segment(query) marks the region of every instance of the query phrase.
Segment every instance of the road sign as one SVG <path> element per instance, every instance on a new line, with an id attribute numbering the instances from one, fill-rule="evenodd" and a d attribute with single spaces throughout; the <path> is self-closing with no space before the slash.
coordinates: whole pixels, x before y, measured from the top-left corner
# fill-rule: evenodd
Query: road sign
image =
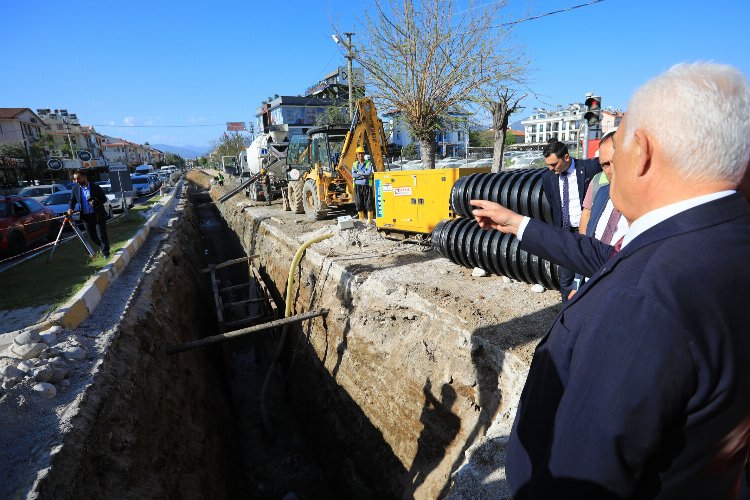
<path id="1" fill-rule="evenodd" d="M 80 160 L 84 162 L 87 162 L 91 160 L 93 156 L 92 155 L 89 151 L 85 150 L 79 150 L 78 152 L 77 150 L 77 155 Z"/>
<path id="2" fill-rule="evenodd" d="M 60 159 L 56 158 L 50 158 L 47 163 L 49 169 L 52 170 L 61 170 L 63 167 L 63 163 Z"/>
<path id="3" fill-rule="evenodd" d="M 115 172 L 122 171 L 127 172 L 128 168 L 126 164 L 120 163 L 116 163 L 114 164 L 110 164 L 109 167 L 109 171 L 111 172 Z"/>

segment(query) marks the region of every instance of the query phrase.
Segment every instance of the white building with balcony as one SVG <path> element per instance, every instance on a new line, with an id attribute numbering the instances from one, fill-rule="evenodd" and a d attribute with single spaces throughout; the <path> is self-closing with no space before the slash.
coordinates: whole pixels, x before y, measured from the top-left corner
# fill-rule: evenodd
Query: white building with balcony
<path id="1" fill-rule="evenodd" d="M 581 103 L 572 103 L 567 108 L 555 110 L 538 109 L 529 117 L 521 121 L 525 133 L 524 144 L 543 144 L 554 137 L 563 142 L 577 142 L 583 131 L 583 116 L 585 112 L 585 106 Z"/>
<path id="2" fill-rule="evenodd" d="M 5 144 L 19 146 L 27 150 L 27 146 L 37 141 L 41 138 L 41 131 L 45 124 L 43 120 L 29 108 L 0 108 L 0 144 Z"/>
<path id="3" fill-rule="evenodd" d="M 449 117 L 443 124 L 443 129 L 436 132 L 436 152 L 442 156 L 464 156 L 468 145 L 468 131 L 474 129 L 469 120 L 472 116 L 470 112 L 456 110 L 448 113 Z M 383 114 L 386 134 L 390 133 L 389 141 L 402 147 L 417 141 L 411 132 L 400 111 L 391 111 Z"/>

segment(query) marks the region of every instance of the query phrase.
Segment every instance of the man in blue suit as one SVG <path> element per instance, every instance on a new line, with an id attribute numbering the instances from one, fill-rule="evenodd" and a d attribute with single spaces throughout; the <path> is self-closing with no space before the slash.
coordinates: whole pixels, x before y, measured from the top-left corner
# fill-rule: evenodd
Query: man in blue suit
<path id="1" fill-rule="evenodd" d="M 68 214 L 70 217 L 77 204 L 80 208 L 80 218 L 84 223 L 89 239 L 96 245 L 101 247 L 101 251 L 105 258 L 109 258 L 110 249 L 106 225 L 107 213 L 105 209 L 107 198 L 102 188 L 98 185 L 88 181 L 86 170 L 80 169 L 73 174 L 75 183 L 73 187 L 69 204 Z"/>
<path id="2" fill-rule="evenodd" d="M 542 177 L 543 190 L 552 210 L 553 222 L 556 226 L 572 232 L 577 232 L 579 227 L 584 196 L 591 180 L 601 169 L 598 160 L 573 159 L 570 155 L 566 145 L 556 139 L 552 139 L 544 148 L 543 153 L 548 169 Z M 566 302 L 572 289 L 574 274 L 571 270 L 561 267 L 559 273 L 562 301 Z"/>
<path id="3" fill-rule="evenodd" d="M 750 161 L 750 84 L 740 72 L 730 66 L 700 63 L 678 65 L 647 83 L 633 95 L 628 113 L 616 133 L 611 183 L 611 200 L 631 225 L 620 246 L 612 246 L 523 217 L 488 201 L 472 201 L 475 217 L 482 226 L 518 235 L 524 249 L 541 255 L 552 254 L 563 264 L 593 276 L 564 307 L 536 350 L 508 444 L 506 477 L 515 499 L 725 499 L 737 496 L 750 442 L 750 257 L 750 205 L 737 189 Z M 710 148 L 704 138 L 710 130 Z"/>

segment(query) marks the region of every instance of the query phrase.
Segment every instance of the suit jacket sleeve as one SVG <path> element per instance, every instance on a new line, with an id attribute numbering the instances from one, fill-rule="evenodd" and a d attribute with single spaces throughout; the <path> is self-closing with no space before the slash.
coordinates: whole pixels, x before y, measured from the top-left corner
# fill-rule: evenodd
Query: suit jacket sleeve
<path id="1" fill-rule="evenodd" d="M 520 248 L 587 277 L 591 277 L 607 260 L 613 254 L 614 248 L 593 238 L 576 233 L 572 233 L 537 220 L 531 218 L 523 233 L 523 238 L 520 243 Z"/>
<path id="2" fill-rule="evenodd" d="M 539 472 L 530 485 L 530 498 L 603 498 L 580 495 L 587 490 L 580 485 L 597 485 L 618 498 L 640 497 L 634 489 L 647 465 L 662 444 L 666 429 L 679 427 L 683 409 L 691 396 L 697 376 L 688 343 L 681 333 L 688 327 L 675 312 L 639 289 L 613 286 L 602 292 L 606 294 L 601 302 L 618 305 L 605 311 L 570 311 L 570 314 L 586 314 L 586 326 L 579 332 L 566 332 L 567 338 L 557 339 L 572 344 L 569 373 L 563 374 L 569 381 L 554 417 L 554 438 L 547 451 L 548 467 Z M 560 330 L 557 337 L 565 337 Z"/>
<path id="3" fill-rule="evenodd" d="M 103 206 L 107 200 L 106 195 L 101 187 L 97 184 L 92 183 L 90 186 L 90 190 L 92 198 L 96 201 L 98 206 Z"/>

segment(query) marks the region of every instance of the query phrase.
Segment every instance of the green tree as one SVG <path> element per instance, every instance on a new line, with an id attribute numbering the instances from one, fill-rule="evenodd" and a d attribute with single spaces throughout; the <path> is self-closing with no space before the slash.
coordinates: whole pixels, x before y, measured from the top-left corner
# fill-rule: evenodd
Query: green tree
<path id="1" fill-rule="evenodd" d="M 350 122 L 348 108 L 344 106 L 331 106 L 325 108 L 325 111 L 316 117 L 316 126 L 337 125 L 344 125 L 348 126 Z"/>
<path id="2" fill-rule="evenodd" d="M 494 132 L 491 130 L 484 130 L 480 131 L 469 131 L 469 147 L 492 147 L 494 143 Z"/>
<path id="3" fill-rule="evenodd" d="M 410 160 L 419 159 L 419 149 L 416 143 L 410 143 L 402 147 L 401 152 L 401 156 L 405 159 Z"/>
<path id="4" fill-rule="evenodd" d="M 237 133 L 229 134 L 225 132 L 223 135 L 216 140 L 212 141 L 211 144 L 213 151 L 216 155 L 217 161 L 220 165 L 222 156 L 232 156 L 237 158 L 239 165 L 239 154 L 249 146 L 251 142 L 249 137 Z"/>

